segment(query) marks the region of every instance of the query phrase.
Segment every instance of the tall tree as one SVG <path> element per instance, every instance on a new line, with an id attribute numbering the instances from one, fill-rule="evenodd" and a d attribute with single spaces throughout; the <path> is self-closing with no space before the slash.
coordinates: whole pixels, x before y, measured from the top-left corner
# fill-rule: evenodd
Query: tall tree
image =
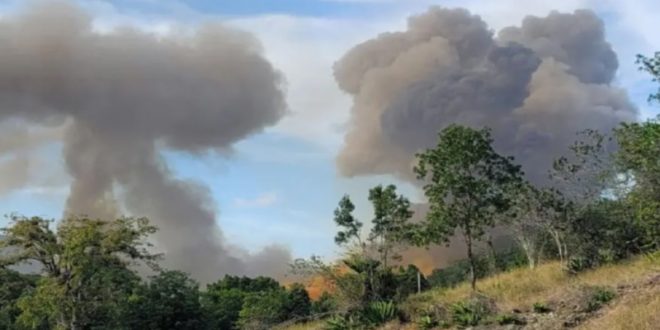
<path id="1" fill-rule="evenodd" d="M 361 292 L 357 295 L 359 303 L 364 303 L 368 301 L 385 299 L 394 295 L 396 291 L 392 284 L 393 274 L 388 262 L 400 259 L 397 253 L 397 249 L 406 237 L 406 231 L 409 226 L 408 222 L 413 214 L 410 208 L 409 200 L 396 192 L 396 188 L 393 184 L 386 187 L 379 185 L 369 190 L 369 200 L 372 204 L 374 211 L 374 216 L 371 229 L 366 239 L 363 239 L 361 232 L 363 225 L 353 214 L 355 206 L 347 195 L 343 197 L 334 213 L 334 221 L 340 228 L 334 240 L 338 245 L 348 247 L 348 257 L 343 261 L 344 265 L 356 273 L 355 279 L 362 282 L 361 288 L 352 292 Z M 349 275 L 342 279 L 350 279 Z"/>
<path id="2" fill-rule="evenodd" d="M 414 213 L 410 209 L 410 201 L 402 195 L 397 195 L 396 190 L 396 186 L 392 185 L 385 187 L 379 185 L 369 190 L 369 200 L 372 204 L 374 209 L 374 217 L 372 221 L 373 226 L 368 239 L 371 245 L 375 248 L 379 255 L 379 260 L 386 269 L 389 259 L 400 260 L 401 256 L 397 253 L 397 249 L 405 237 L 405 233 L 408 223 Z"/>
<path id="3" fill-rule="evenodd" d="M 568 240 L 572 234 L 568 229 L 593 205 L 601 200 L 608 190 L 615 195 L 615 190 L 610 189 L 617 186 L 619 177 L 613 167 L 613 157 L 611 140 L 596 130 L 587 129 L 577 133 L 577 139 L 569 148 L 569 153 L 555 160 L 549 174 L 553 189 L 547 189 L 541 197 L 546 206 L 551 210 L 560 211 L 554 213 L 555 217 L 546 219 L 552 221 L 546 222 L 548 231 L 552 236 L 557 248 L 561 264 L 565 266 L 571 254 L 581 243 L 568 244 Z"/>
<path id="4" fill-rule="evenodd" d="M 652 57 L 648 57 L 643 55 L 637 55 L 637 62 L 640 66 L 640 69 L 649 73 L 653 77 L 653 81 L 660 82 L 660 52 L 656 52 Z M 653 94 L 649 95 L 649 101 L 660 101 L 660 87 L 657 92 Z"/>
<path id="5" fill-rule="evenodd" d="M 417 155 L 418 163 L 414 170 L 420 180 L 425 180 L 424 191 L 430 205 L 430 209 L 426 219 L 418 228 L 417 243 L 423 245 L 448 243 L 450 237 L 459 229 L 467 247 L 467 256 L 470 262 L 471 286 L 476 289 L 476 262 L 473 245 L 484 236 L 486 228 L 493 226 L 495 215 L 506 211 L 510 205 L 505 191 L 506 187 L 521 182 L 522 173 L 519 166 L 513 164 L 513 158 L 499 155 L 492 147 L 492 138 L 488 129 L 477 130 L 462 126 L 452 125 L 440 132 L 437 146 Z"/>
<path id="6" fill-rule="evenodd" d="M 128 298 L 139 279 L 128 267 L 131 262 L 141 260 L 153 266 L 157 256 L 149 253 L 147 249 L 146 237 L 156 230 L 145 218 L 123 218 L 112 221 L 105 221 L 82 218 L 71 218 L 63 220 L 59 225 L 57 232 L 50 230 L 51 221 L 36 218 L 14 217 L 9 227 L 2 229 L 2 233 L 5 238 L 0 244 L 0 248 L 10 248 L 13 252 L 0 258 L 0 265 L 6 266 L 28 261 L 36 262 L 43 266 L 43 277 L 30 295 L 24 296 L 18 304 L 21 311 L 18 321 L 29 328 L 37 328 L 45 322 L 53 329 L 82 329 L 103 326 L 107 328 L 119 327 L 118 322 L 122 322 L 122 314 Z"/>
<path id="7" fill-rule="evenodd" d="M 645 231 L 646 249 L 660 249 L 660 120 L 649 120 L 642 123 L 624 123 L 614 131 L 619 147 L 616 157 L 617 165 L 622 172 L 632 175 L 634 184 L 626 197 L 632 207 L 636 223 Z"/>
<path id="8" fill-rule="evenodd" d="M 541 247 L 543 243 L 545 228 L 544 223 L 546 219 L 546 210 L 540 197 L 540 193 L 534 186 L 527 182 L 523 184 L 517 185 L 508 190 L 511 195 L 511 206 L 508 212 L 501 215 L 499 222 L 508 225 L 519 246 L 524 252 L 527 259 L 528 267 L 535 268 L 539 260 Z"/>

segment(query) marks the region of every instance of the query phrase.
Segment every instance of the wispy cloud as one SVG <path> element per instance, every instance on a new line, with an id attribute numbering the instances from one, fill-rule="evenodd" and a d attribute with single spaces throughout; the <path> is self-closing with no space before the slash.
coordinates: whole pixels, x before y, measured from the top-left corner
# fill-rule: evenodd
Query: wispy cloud
<path id="1" fill-rule="evenodd" d="M 275 192 L 267 192 L 252 198 L 236 198 L 233 202 L 234 206 L 241 208 L 263 208 L 272 206 L 276 204 L 280 199 L 279 195 Z"/>

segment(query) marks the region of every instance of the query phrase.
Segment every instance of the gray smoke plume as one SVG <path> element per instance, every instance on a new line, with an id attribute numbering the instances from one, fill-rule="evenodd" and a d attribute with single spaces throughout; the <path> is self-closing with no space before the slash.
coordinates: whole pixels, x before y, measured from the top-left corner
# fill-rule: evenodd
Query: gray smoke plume
<path id="1" fill-rule="evenodd" d="M 207 187 L 175 178 L 159 153 L 165 149 L 197 154 L 212 150 L 226 150 L 234 143 L 277 122 L 285 112 L 282 76 L 264 59 L 259 43 L 251 35 L 215 24 L 205 25 L 192 32 L 158 36 L 128 27 L 102 33 L 95 30 L 88 14 L 66 1 L 48 1 L 29 8 L 21 14 L 0 20 L 0 122 L 18 118 L 34 125 L 54 125 L 67 123 L 63 139 L 65 164 L 73 180 L 66 207 L 66 214 L 83 214 L 110 219 L 124 212 L 151 218 L 159 228 L 156 241 L 166 254 L 165 265 L 192 273 L 198 280 L 209 281 L 227 273 L 248 274 L 256 270 L 268 275 L 277 275 L 286 269 L 290 256 L 280 248 L 269 248 L 254 257 L 226 246 L 216 222 L 216 215 Z M 276 261 L 268 270 L 253 264 L 264 260 Z M 3 166 L 20 167 L 19 159 Z"/>
<path id="2" fill-rule="evenodd" d="M 338 158 L 338 165 L 343 175 L 392 174 L 411 180 L 415 153 L 436 143 L 437 133 L 449 124 L 457 123 L 478 128 L 486 126 L 492 128 L 497 151 L 514 156 L 534 182 L 542 182 L 553 159 L 565 152 L 567 146 L 575 140 L 577 131 L 589 128 L 606 131 L 623 121 L 635 120 L 637 112 L 624 91 L 610 85 L 618 66 L 616 55 L 604 37 L 604 23 L 590 10 L 578 10 L 571 14 L 553 12 L 546 17 L 526 17 L 520 27 L 505 27 L 496 38 L 481 19 L 465 10 L 433 7 L 426 13 L 410 17 L 407 31 L 383 34 L 351 49 L 335 66 L 335 77 L 340 87 L 354 98 L 350 129 L 345 138 L 345 144 Z"/>
<path id="3" fill-rule="evenodd" d="M 610 85 L 618 66 L 616 55 L 604 37 L 603 22 L 590 11 L 578 10 L 571 14 L 553 12 L 544 18 L 527 17 L 520 27 L 506 27 L 495 37 L 483 20 L 463 9 L 447 9 L 432 6 L 426 13 L 409 18 L 407 31 L 386 33 L 356 46 L 335 64 L 335 75 L 338 85 L 353 97 L 351 124 L 337 162 L 342 175 L 392 174 L 415 183 L 412 171 L 415 152 L 436 145 L 438 132 L 453 123 L 479 128 L 487 126 L 492 129 L 496 149 L 502 154 L 514 156 L 529 178 L 536 183 L 544 183 L 553 160 L 567 151 L 567 147 L 577 138 L 576 132 L 588 128 L 607 131 L 622 121 L 635 120 L 637 112 L 624 91 Z M 462 240 L 454 236 L 451 247 L 434 247 L 430 250 L 410 249 L 403 253 L 405 261 L 414 263 L 426 272 L 465 257 Z M 416 218 L 424 217 L 423 207 L 419 205 Z M 494 230 L 490 233 L 497 239 L 501 231 Z"/>

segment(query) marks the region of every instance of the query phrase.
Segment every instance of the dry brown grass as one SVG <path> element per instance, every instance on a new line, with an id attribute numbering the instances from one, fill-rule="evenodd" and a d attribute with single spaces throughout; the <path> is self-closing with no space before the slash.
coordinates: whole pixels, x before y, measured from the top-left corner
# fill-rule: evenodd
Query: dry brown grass
<path id="1" fill-rule="evenodd" d="M 562 271 L 559 264 L 555 262 L 544 264 L 534 269 L 522 268 L 503 273 L 478 281 L 477 288 L 480 293 L 495 300 L 499 309 L 504 310 L 511 310 L 515 309 L 528 310 L 536 302 L 545 302 L 568 292 L 581 285 L 613 286 L 631 283 L 649 275 L 660 272 L 660 255 L 656 254 L 654 258 L 647 256 L 643 256 L 621 263 L 609 265 L 574 276 L 568 275 Z M 423 310 L 423 305 L 438 304 L 451 304 L 468 298 L 472 291 L 467 283 L 452 289 L 432 290 L 410 298 L 406 307 L 408 311 Z"/>
<path id="2" fill-rule="evenodd" d="M 602 329 L 623 330 L 633 329 L 638 330 L 653 330 L 660 329 L 660 286 L 655 286 L 646 291 L 637 292 L 633 295 L 624 297 L 602 312 L 600 317 L 595 318 L 582 325 L 579 329 L 586 330 L 598 330 Z"/>
<path id="3" fill-rule="evenodd" d="M 277 327 L 274 329 L 289 330 L 322 330 L 325 323 L 324 321 L 314 321 L 312 322 L 305 323 L 290 325 L 285 327 L 279 328 L 281 327 Z"/>
<path id="4" fill-rule="evenodd" d="M 614 288 L 618 286 L 635 284 L 651 276 L 660 274 L 660 252 L 652 256 L 641 256 L 625 262 L 604 266 L 594 270 L 583 272 L 576 276 L 571 276 L 562 271 L 559 264 L 555 262 L 546 263 L 534 269 L 522 268 L 503 273 L 478 281 L 477 288 L 480 293 L 494 300 L 501 311 L 522 310 L 530 310 L 535 302 L 545 303 L 568 296 L 581 286 L 602 286 Z M 660 289 L 657 285 L 642 294 L 631 294 L 617 299 L 597 317 L 582 325 L 582 329 L 660 329 Z M 412 296 L 400 306 L 409 315 L 414 317 L 434 306 L 440 305 L 445 306 L 471 297 L 472 291 L 467 283 L 454 288 L 431 290 L 421 294 Z M 289 330 L 305 330 L 322 329 L 324 323 L 320 321 L 306 324 L 295 325 L 285 328 Z M 414 329 L 414 323 L 405 325 L 388 325 L 396 329 Z"/>

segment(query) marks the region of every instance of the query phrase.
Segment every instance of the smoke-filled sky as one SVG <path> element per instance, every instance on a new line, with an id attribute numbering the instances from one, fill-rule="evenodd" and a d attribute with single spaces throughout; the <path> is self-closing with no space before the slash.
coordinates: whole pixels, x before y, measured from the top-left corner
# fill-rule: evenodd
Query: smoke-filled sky
<path id="1" fill-rule="evenodd" d="M 158 245 L 172 255 L 167 264 L 190 271 L 203 281 L 223 272 L 278 274 L 287 260 L 312 254 L 334 255 L 332 211 L 342 194 L 350 193 L 366 217 L 366 190 L 376 183 L 397 183 L 414 201 L 422 200 L 407 175 L 413 150 L 431 144 L 438 128 L 451 122 L 492 126 L 500 149 L 518 157 L 536 179 L 552 153 L 569 141 L 573 130 L 586 124 L 605 129 L 620 120 L 654 116 L 659 110 L 645 101 L 654 86 L 634 65 L 634 54 L 660 50 L 655 19 L 660 13 L 660 6 L 654 1 L 548 1 L 304 0 L 261 1 L 171 0 L 86 0 L 50 2 L 51 7 L 35 6 L 36 1 L 0 0 L 0 211 L 57 218 L 67 211 L 103 215 L 126 213 L 152 216 L 162 232 L 156 238 Z M 431 4 L 464 10 L 428 9 Z M 547 150 L 538 157 L 532 150 Z"/>

